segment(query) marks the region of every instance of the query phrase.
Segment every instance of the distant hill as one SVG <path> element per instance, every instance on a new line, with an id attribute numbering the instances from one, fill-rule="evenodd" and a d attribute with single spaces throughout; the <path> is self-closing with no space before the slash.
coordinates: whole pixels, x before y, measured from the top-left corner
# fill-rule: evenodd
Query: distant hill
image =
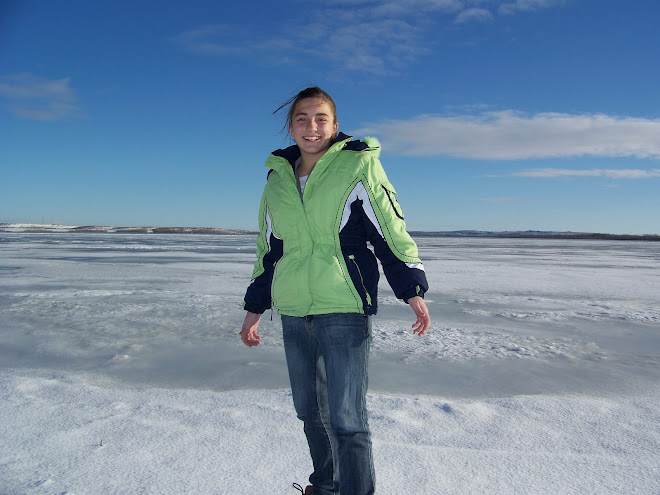
<path id="1" fill-rule="evenodd" d="M 257 234 L 257 232 L 247 230 L 206 227 L 145 227 L 87 226 L 73 226 L 42 224 L 16 224 L 0 223 L 0 232 L 34 232 L 49 233 L 53 232 L 74 233 L 108 233 L 199 234 Z M 616 240 L 660 241 L 660 235 L 651 234 L 645 235 L 612 234 L 596 233 L 570 232 L 537 231 L 533 230 L 525 231 L 494 231 L 460 230 L 458 231 L 410 231 L 411 235 L 418 237 L 434 237 L 497 238 L 527 238 Z"/>

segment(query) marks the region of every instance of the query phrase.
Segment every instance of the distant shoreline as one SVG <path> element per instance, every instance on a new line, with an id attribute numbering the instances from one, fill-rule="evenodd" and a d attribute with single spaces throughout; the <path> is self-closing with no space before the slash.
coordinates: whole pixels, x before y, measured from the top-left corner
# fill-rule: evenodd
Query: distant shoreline
<path id="1" fill-rule="evenodd" d="M 258 232 L 238 229 L 230 229 L 207 227 L 149 227 L 145 226 L 137 227 L 105 226 L 76 226 L 40 224 L 0 224 L 0 232 L 17 232 L 40 233 L 120 233 L 143 234 L 213 234 L 217 235 L 222 234 L 258 234 Z"/>
<path id="2" fill-rule="evenodd" d="M 18 224 L 0 223 L 0 232 L 15 233 L 97 233 L 160 234 L 198 234 L 221 235 L 240 234 L 255 235 L 259 232 L 246 230 L 205 227 L 126 227 L 104 226 L 73 226 L 42 224 Z M 606 240 L 645 241 L 660 241 L 660 235 L 653 234 L 639 235 L 571 232 L 531 231 L 486 231 L 463 230 L 459 231 L 410 231 L 411 235 L 415 237 L 487 238 L 500 238 L 513 239 L 517 238 L 532 239 L 538 238 L 547 239 Z"/>
<path id="3" fill-rule="evenodd" d="M 534 239 L 538 238 L 545 239 L 600 240 L 644 241 L 660 241 L 660 235 L 653 235 L 649 234 L 643 235 L 619 234 L 592 233 L 570 232 L 546 232 L 532 231 L 498 232 L 476 231 L 425 232 L 423 231 L 410 231 L 411 235 L 417 237 L 453 237 L 477 238 Z"/>

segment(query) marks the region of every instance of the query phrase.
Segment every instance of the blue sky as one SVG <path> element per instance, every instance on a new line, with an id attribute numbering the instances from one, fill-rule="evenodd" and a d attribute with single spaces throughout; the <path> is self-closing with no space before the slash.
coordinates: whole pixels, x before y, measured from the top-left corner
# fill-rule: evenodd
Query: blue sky
<path id="1" fill-rule="evenodd" d="M 382 162 L 399 195 L 410 230 L 560 230 L 660 235 L 660 37 L 657 30 L 660 2 L 654 0 L 426 0 L 306 2 L 124 1 L 113 2 L 5 0 L 0 5 L 0 222 L 52 222 L 71 225 L 256 227 L 257 207 L 267 172 L 263 165 L 268 152 L 290 144 L 281 130 L 284 116 L 271 114 L 289 96 L 310 85 L 319 85 L 332 94 L 338 106 L 340 130 L 358 137 L 377 136 L 383 145 Z"/>

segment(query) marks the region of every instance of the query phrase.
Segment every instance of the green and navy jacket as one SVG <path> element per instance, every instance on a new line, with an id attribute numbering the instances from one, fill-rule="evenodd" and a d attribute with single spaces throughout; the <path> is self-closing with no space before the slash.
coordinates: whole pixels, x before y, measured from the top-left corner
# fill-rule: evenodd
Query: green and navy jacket
<path id="1" fill-rule="evenodd" d="M 244 310 L 260 314 L 272 307 L 277 308 L 280 314 L 295 316 L 335 313 L 376 314 L 379 273 L 377 257 L 385 275 L 396 296 L 405 301 L 416 295 L 423 296 L 428 286 L 423 266 L 415 243 L 407 232 L 402 211 L 396 199 L 396 192 L 388 180 L 379 160 L 380 146 L 375 137 L 359 141 L 340 133 L 335 142 L 315 165 L 307 181 L 301 198 L 294 171 L 294 164 L 301 154 L 297 145 L 274 151 L 268 158 L 265 165 L 270 170 L 259 210 L 260 233 L 257 239 L 257 259 L 244 302 Z"/>

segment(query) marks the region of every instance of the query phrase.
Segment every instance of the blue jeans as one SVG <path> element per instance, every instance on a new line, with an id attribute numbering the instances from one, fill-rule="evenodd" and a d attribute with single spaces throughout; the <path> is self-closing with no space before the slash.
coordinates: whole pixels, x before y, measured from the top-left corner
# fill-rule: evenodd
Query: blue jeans
<path id="1" fill-rule="evenodd" d="M 315 495 L 340 494 L 345 495 L 366 495 L 374 493 L 374 473 L 370 432 L 368 425 L 366 403 L 368 359 L 371 339 L 370 317 L 360 314 L 339 313 L 301 317 L 282 316 L 283 336 L 294 405 L 298 418 L 303 421 L 314 470 L 309 479 L 315 490 Z"/>

